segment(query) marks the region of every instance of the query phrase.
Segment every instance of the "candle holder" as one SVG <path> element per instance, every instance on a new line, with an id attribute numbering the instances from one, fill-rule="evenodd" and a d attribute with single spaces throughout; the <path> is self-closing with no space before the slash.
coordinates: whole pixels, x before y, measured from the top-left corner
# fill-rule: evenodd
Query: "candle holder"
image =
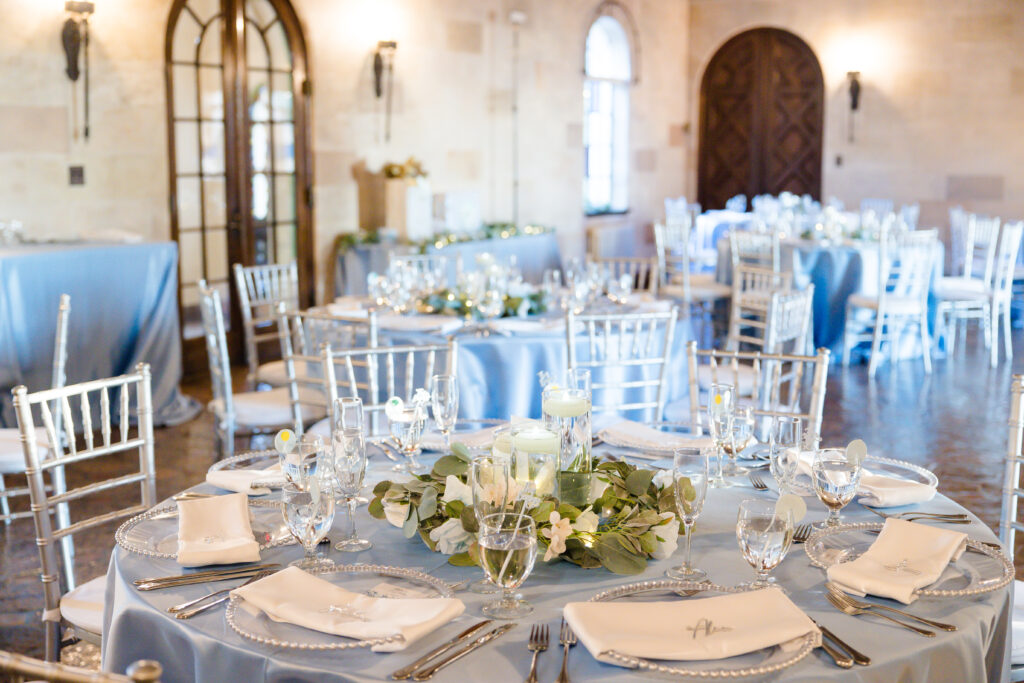
<path id="1" fill-rule="evenodd" d="M 559 500 L 583 509 L 589 503 L 592 475 L 591 442 L 592 435 L 591 420 L 591 394 L 586 389 L 549 387 L 542 393 L 542 409 L 547 427 L 559 437 Z"/>

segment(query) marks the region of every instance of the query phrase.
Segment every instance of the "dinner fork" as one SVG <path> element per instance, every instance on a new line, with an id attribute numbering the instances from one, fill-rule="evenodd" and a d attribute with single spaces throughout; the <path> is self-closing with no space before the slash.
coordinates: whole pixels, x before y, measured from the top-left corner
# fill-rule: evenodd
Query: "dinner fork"
<path id="1" fill-rule="evenodd" d="M 748 478 L 751 484 L 755 490 L 762 491 L 768 490 L 768 487 L 764 481 L 760 476 L 753 473 L 748 474 Z"/>
<path id="2" fill-rule="evenodd" d="M 926 637 L 935 637 L 936 634 L 932 631 L 922 629 L 894 618 L 884 613 L 856 607 L 846 602 L 841 600 L 833 593 L 829 592 L 826 597 L 833 606 L 840 611 L 852 616 L 867 614 L 884 618 L 892 622 Z"/>
<path id="3" fill-rule="evenodd" d="M 884 513 L 868 506 L 868 510 L 885 519 L 893 518 L 908 521 L 922 520 L 923 521 L 936 521 L 945 523 L 960 524 L 967 524 L 971 523 L 970 517 L 963 513 L 936 513 L 915 511 L 911 511 L 899 513 Z"/>
<path id="4" fill-rule="evenodd" d="M 560 638 L 560 643 L 564 646 L 563 659 L 561 671 L 555 683 L 570 683 L 570 679 L 568 673 L 568 657 L 570 648 L 577 643 L 577 638 L 574 632 L 563 618 L 561 625 Z"/>
<path id="5" fill-rule="evenodd" d="M 830 594 L 835 596 L 838 600 L 859 609 L 880 609 L 904 616 L 933 627 L 947 631 L 954 631 L 959 630 L 957 626 L 924 618 L 895 608 L 880 604 L 856 599 L 843 591 L 835 584 L 831 582 L 826 582 L 826 587 Z"/>
<path id="6" fill-rule="evenodd" d="M 225 589 L 205 596 L 198 600 L 194 600 L 183 605 L 174 606 L 181 608 L 174 610 L 173 608 L 167 609 L 178 619 L 188 619 L 211 608 L 228 600 L 230 596 L 230 592 L 235 589 Z M 239 588 L 271 575 L 275 571 L 267 571 L 256 574 L 243 583 Z M 205 604 L 200 605 L 197 607 L 187 608 L 188 606 L 197 604 L 217 595 L 224 596 Z"/>
<path id="7" fill-rule="evenodd" d="M 547 625 L 542 625 L 536 624 L 531 628 L 530 638 L 528 644 L 528 650 L 533 652 L 531 667 L 529 675 L 527 679 L 527 683 L 538 683 L 536 672 L 539 652 L 547 650 L 549 634 Z"/>
<path id="8" fill-rule="evenodd" d="M 793 542 L 800 543 L 806 542 L 812 534 L 814 530 L 811 524 L 805 523 L 797 526 L 794 531 Z"/>

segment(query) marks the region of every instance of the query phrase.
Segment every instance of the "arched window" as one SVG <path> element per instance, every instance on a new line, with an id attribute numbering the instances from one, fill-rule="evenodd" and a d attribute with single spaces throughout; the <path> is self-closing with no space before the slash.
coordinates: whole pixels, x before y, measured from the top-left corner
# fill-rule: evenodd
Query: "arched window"
<path id="1" fill-rule="evenodd" d="M 585 51 L 584 109 L 584 208 L 588 215 L 624 212 L 628 210 L 629 125 L 630 88 L 632 80 L 632 65 L 630 43 L 622 24 L 612 16 L 604 15 L 596 19 L 588 32 Z"/>

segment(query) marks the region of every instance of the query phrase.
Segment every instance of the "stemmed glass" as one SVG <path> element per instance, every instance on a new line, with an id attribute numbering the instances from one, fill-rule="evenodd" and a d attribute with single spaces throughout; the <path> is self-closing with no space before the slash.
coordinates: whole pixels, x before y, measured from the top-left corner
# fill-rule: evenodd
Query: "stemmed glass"
<path id="1" fill-rule="evenodd" d="M 786 555 L 791 545 L 794 531 L 794 517 L 791 509 L 776 511 L 776 501 L 754 500 L 745 500 L 740 503 L 737 517 L 736 534 L 742 555 L 757 573 L 757 578 L 752 582 L 741 584 L 753 589 L 764 588 L 775 582 L 769 575 L 770 571 L 780 564 Z"/>
<path id="2" fill-rule="evenodd" d="M 365 434 L 363 404 L 361 398 L 353 396 L 351 397 L 342 397 L 336 400 L 333 418 L 332 434 L 336 435 L 339 432 L 346 430 L 358 430 L 361 434 Z M 354 498 L 357 504 L 365 504 L 369 502 L 366 498 L 356 492 Z"/>
<path id="3" fill-rule="evenodd" d="M 498 619 L 516 619 L 530 614 L 534 607 L 517 596 L 515 591 L 520 587 L 532 571 L 537 553 L 537 535 L 535 522 L 529 515 L 507 512 L 489 515 L 481 522 L 478 540 L 480 547 L 481 563 L 489 580 L 501 589 L 502 594 L 499 599 L 484 606 L 482 610 L 485 615 Z"/>
<path id="4" fill-rule="evenodd" d="M 728 450 L 729 460 L 723 466 L 723 475 L 728 476 L 735 476 L 749 473 L 749 468 L 738 466 L 736 462 L 739 452 L 745 448 L 753 434 L 754 420 L 752 408 L 748 406 L 741 406 L 737 405 L 733 413 L 732 424 L 729 434 L 730 440 Z"/>
<path id="5" fill-rule="evenodd" d="M 731 439 L 733 413 L 735 400 L 735 390 L 732 385 L 716 383 L 711 385 L 708 398 L 708 410 L 711 433 L 716 445 L 716 456 L 717 463 L 709 483 L 712 488 L 730 488 L 733 484 L 724 479 L 723 464 L 726 440 Z"/>
<path id="6" fill-rule="evenodd" d="M 373 547 L 369 540 L 359 538 L 356 532 L 355 519 L 355 512 L 358 502 L 357 497 L 363 485 L 366 466 L 366 451 L 363 431 L 359 428 L 344 428 L 333 433 L 335 479 L 338 484 L 338 493 L 347 503 L 346 531 L 344 537 L 335 546 L 337 550 L 348 552 L 360 552 Z"/>
<path id="7" fill-rule="evenodd" d="M 290 482 L 283 487 L 283 513 L 285 522 L 289 530 L 301 543 L 305 552 L 304 557 L 289 564 L 305 570 L 318 569 L 333 566 L 333 562 L 326 558 L 317 556 L 317 546 L 326 535 L 333 523 L 335 514 L 335 503 L 333 485 L 334 473 L 329 464 L 329 458 L 324 452 L 316 458 L 316 465 L 302 483 Z"/>
<path id="8" fill-rule="evenodd" d="M 446 451 L 450 451 L 450 444 L 451 432 L 455 425 L 457 418 L 459 403 L 459 392 L 456 377 L 452 375 L 433 375 L 430 380 L 431 402 L 433 417 L 438 429 L 443 434 Z"/>
<path id="9" fill-rule="evenodd" d="M 305 489 L 307 480 L 312 475 L 318 472 L 322 457 L 326 461 L 326 450 L 323 440 L 320 436 L 308 433 L 303 435 L 297 446 L 292 451 L 285 453 L 279 453 L 279 459 L 283 472 L 288 483 L 294 484 L 301 489 Z"/>
<path id="10" fill-rule="evenodd" d="M 397 463 L 392 469 L 398 472 L 414 473 L 420 466 L 416 458 L 420 450 L 420 443 L 425 419 L 424 410 L 414 404 L 409 404 L 402 408 L 398 416 L 393 418 L 389 416 L 389 425 L 392 436 L 397 443 L 399 451 L 408 459 L 406 463 Z"/>
<path id="11" fill-rule="evenodd" d="M 769 433 L 770 471 L 778 484 L 780 493 L 793 492 L 800 459 L 799 443 L 801 431 L 801 419 L 789 416 L 775 416 L 772 421 Z"/>
<path id="12" fill-rule="evenodd" d="M 708 486 L 708 450 L 694 447 L 683 447 L 675 449 L 673 459 L 673 481 L 677 512 L 684 526 L 686 541 L 684 561 L 682 565 L 668 570 L 665 575 L 678 580 L 701 580 L 707 576 L 704 570 L 693 568 L 691 561 L 691 549 L 692 529 L 703 508 Z"/>
<path id="13" fill-rule="evenodd" d="M 812 481 L 815 492 L 820 500 L 830 510 L 827 519 L 814 528 L 828 528 L 837 526 L 840 522 L 840 510 L 853 499 L 857 492 L 862 471 L 860 463 L 848 460 L 844 449 L 829 448 L 816 451 L 812 467 Z"/>
<path id="14" fill-rule="evenodd" d="M 469 479 L 475 516 L 480 526 L 488 516 L 508 511 L 511 503 L 509 496 L 514 493 L 510 488 L 510 458 L 502 455 L 486 454 L 474 457 L 470 467 Z M 498 592 L 498 588 L 485 577 L 470 584 L 469 591 L 482 594 L 492 594 Z"/>

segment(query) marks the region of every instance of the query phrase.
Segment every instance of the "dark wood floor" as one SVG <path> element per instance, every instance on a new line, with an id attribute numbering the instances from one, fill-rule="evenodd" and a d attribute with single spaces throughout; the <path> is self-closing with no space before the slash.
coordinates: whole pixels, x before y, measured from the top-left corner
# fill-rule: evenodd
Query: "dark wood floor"
<path id="1" fill-rule="evenodd" d="M 854 438 L 864 438 L 873 453 L 915 462 L 933 470 L 940 477 L 940 491 L 954 498 L 994 527 L 998 523 L 1002 464 L 1006 446 L 1010 372 L 1024 372 L 1024 351 L 1011 364 L 1004 361 L 994 370 L 988 366 L 986 354 L 972 338 L 958 346 L 954 359 L 936 359 L 933 375 L 925 375 L 920 361 L 907 360 L 893 367 L 882 365 L 875 381 L 868 381 L 865 365 L 831 368 L 825 409 L 824 440 L 826 444 L 843 444 Z M 41 655 L 42 631 L 39 620 L 42 602 L 31 520 L 23 520 L 0 530 L 0 648 Z M 158 497 L 166 497 L 201 480 L 214 458 L 213 420 L 206 414 L 182 426 L 156 430 L 156 455 L 158 474 Z M 79 577 L 90 578 L 106 571 L 112 543 L 113 527 L 86 533 L 77 538 Z M 210 397 L 207 386 L 185 385 L 183 391 L 205 402 Z M 1017 350 L 1024 349 L 1024 332 L 1013 332 Z M 110 463 L 112 470 L 126 463 Z"/>

